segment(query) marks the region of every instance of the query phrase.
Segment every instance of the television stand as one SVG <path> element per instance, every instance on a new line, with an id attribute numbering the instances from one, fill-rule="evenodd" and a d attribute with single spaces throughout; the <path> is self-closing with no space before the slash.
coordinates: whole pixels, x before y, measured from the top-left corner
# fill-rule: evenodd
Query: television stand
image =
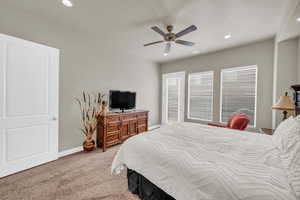
<path id="1" fill-rule="evenodd" d="M 116 113 L 110 112 L 103 116 L 99 116 L 98 120 L 97 129 L 97 147 L 102 148 L 105 153 L 107 147 L 122 143 L 130 137 L 134 136 L 143 132 L 148 131 L 148 115 L 149 111 L 141 110 L 133 110 L 135 111 L 128 112 Z"/>

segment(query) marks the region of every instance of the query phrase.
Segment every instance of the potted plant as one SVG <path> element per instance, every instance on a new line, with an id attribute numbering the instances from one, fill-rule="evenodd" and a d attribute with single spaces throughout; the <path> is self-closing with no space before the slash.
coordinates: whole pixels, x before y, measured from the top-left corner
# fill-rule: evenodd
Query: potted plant
<path id="1" fill-rule="evenodd" d="M 95 147 L 95 142 L 93 138 L 93 135 L 97 127 L 97 119 L 101 112 L 102 99 L 106 95 L 102 95 L 101 93 L 96 94 L 98 95 L 93 96 L 87 93 L 83 92 L 82 98 L 76 98 L 76 100 L 80 108 L 82 125 L 81 130 L 85 136 L 85 141 L 84 139 L 83 145 L 84 151 L 92 151 Z"/>

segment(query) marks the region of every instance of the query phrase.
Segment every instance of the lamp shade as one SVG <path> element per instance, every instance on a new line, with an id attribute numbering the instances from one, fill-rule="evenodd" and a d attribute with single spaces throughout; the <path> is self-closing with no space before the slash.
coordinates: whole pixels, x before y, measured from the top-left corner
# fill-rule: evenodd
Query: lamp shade
<path id="1" fill-rule="evenodd" d="M 277 103 L 272 107 L 274 109 L 287 111 L 291 110 L 295 110 L 295 105 L 291 97 L 286 94 L 285 96 L 281 96 Z"/>

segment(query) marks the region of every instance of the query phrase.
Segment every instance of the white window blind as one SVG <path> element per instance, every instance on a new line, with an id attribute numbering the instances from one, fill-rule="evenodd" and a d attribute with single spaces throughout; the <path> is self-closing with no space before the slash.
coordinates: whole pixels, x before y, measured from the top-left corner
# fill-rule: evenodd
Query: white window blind
<path id="1" fill-rule="evenodd" d="M 250 119 L 250 126 L 256 126 L 256 99 L 257 91 L 256 93 L 257 71 L 257 66 L 249 66 L 247 67 L 241 67 L 235 68 L 225 69 L 221 71 L 221 122 L 227 122 L 232 114 L 237 113 L 242 113 L 248 115 Z"/>
<path id="2" fill-rule="evenodd" d="M 180 79 L 178 78 L 168 78 L 167 81 L 167 90 L 168 90 L 167 94 L 168 116 L 168 122 L 178 122 L 179 120 L 179 97 Z"/>
<path id="3" fill-rule="evenodd" d="M 194 119 L 208 121 L 212 121 L 213 93 L 213 73 L 214 72 L 210 71 L 209 72 L 205 72 L 195 73 L 189 74 L 188 103 L 188 118 L 190 119 Z"/>

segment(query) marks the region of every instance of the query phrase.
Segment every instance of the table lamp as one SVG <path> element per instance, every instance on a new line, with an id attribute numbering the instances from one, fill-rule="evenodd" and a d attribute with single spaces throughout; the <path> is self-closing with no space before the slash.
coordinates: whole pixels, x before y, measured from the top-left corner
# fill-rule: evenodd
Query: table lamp
<path id="1" fill-rule="evenodd" d="M 295 110 L 295 105 L 291 97 L 289 96 L 288 95 L 288 91 L 287 93 L 286 91 L 285 96 L 281 96 L 278 101 L 272 108 L 278 110 L 282 110 L 283 112 L 284 118 L 283 116 L 283 121 L 288 118 L 287 117 L 288 111 L 292 111 Z"/>

